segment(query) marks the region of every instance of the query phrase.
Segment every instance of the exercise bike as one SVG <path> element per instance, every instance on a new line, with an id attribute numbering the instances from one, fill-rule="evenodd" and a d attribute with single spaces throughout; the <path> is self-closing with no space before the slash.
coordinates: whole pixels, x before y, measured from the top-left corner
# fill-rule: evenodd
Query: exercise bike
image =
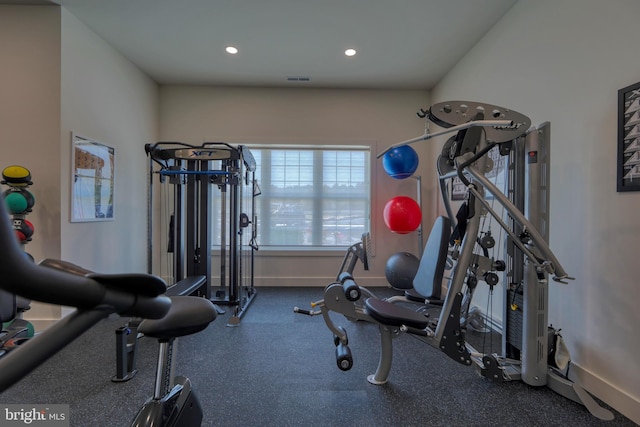
<path id="1" fill-rule="evenodd" d="M 216 317 L 216 309 L 211 302 L 203 298 L 183 296 L 169 297 L 165 296 L 166 284 L 160 277 L 147 274 L 98 274 L 64 261 L 46 259 L 36 265 L 27 259 L 19 246 L 9 220 L 5 204 L 0 202 L 0 251 L 3 255 L 0 261 L 0 289 L 32 300 L 52 304 L 76 307 L 75 311 L 7 354 L 0 359 L 0 394 L 6 390 L 101 320 L 115 312 L 123 316 L 144 318 L 140 328 L 148 336 L 157 338 L 160 342 L 160 354 L 154 394 L 140 410 L 132 425 L 137 427 L 148 426 L 200 426 L 202 418 L 202 411 L 188 379 L 178 376 L 171 385 L 170 376 L 172 360 L 171 349 L 175 338 L 204 330 Z"/>
<path id="2" fill-rule="evenodd" d="M 138 327 L 138 332 L 148 337 L 157 338 L 160 344 L 156 376 L 153 396 L 147 400 L 135 417 L 131 427 L 170 426 L 200 426 L 203 416 L 201 405 L 192 389 L 191 383 L 188 378 L 181 376 L 172 379 L 173 365 L 173 350 L 176 338 L 199 332 L 207 327 L 209 323 L 215 319 L 217 311 L 212 303 L 204 298 L 184 296 L 171 296 L 171 308 L 164 318 L 155 320 L 147 319 L 143 320 Z"/>

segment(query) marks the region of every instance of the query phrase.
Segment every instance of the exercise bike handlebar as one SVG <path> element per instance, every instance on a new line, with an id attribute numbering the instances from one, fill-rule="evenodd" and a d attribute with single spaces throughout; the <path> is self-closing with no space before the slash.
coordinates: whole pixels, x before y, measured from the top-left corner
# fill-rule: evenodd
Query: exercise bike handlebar
<path id="1" fill-rule="evenodd" d="M 112 313 L 145 318 L 158 319 L 165 316 L 171 305 L 171 300 L 163 294 L 166 289 L 164 281 L 156 276 L 141 274 L 121 274 L 109 275 L 97 274 L 63 261 L 47 260 L 38 265 L 30 261 L 18 244 L 4 201 L 0 204 L 0 288 L 14 294 L 36 301 L 52 304 L 76 307 L 76 311 L 60 320 L 35 337 L 0 358 L 0 393 L 18 381 L 99 321 Z"/>
<path id="2" fill-rule="evenodd" d="M 0 203 L 0 249 L 3 255 L 0 261 L 0 288 L 17 295 L 33 300 L 51 304 L 70 306 L 82 309 L 88 309 L 101 305 L 112 305 L 114 313 L 135 313 L 137 317 L 162 318 L 168 310 L 169 304 L 162 298 L 158 298 L 167 290 L 164 281 L 156 276 L 144 274 L 117 274 L 111 275 L 97 274 L 67 262 L 47 259 L 38 265 L 29 260 L 18 243 L 4 203 Z"/>

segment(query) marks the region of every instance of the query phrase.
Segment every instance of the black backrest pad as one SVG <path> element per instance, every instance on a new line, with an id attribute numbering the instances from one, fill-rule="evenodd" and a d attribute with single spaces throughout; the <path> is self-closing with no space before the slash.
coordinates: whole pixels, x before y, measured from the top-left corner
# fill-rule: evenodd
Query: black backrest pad
<path id="1" fill-rule="evenodd" d="M 442 282 L 447 256 L 448 244 L 451 231 L 451 222 L 449 218 L 440 215 L 435 221 L 424 249 L 418 270 L 413 281 L 414 288 L 418 293 L 426 298 L 435 298 L 440 299 Z"/>

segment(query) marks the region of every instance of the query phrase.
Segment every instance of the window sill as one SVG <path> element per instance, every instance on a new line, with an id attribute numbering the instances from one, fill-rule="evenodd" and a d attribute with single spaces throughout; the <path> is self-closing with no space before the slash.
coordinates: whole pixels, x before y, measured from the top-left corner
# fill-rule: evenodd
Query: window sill
<path id="1" fill-rule="evenodd" d="M 319 247 L 307 248 L 281 247 L 259 247 L 259 250 L 255 252 L 255 257 L 343 257 L 349 247 L 329 247 L 323 248 Z M 220 254 L 220 249 L 217 248 L 212 249 L 212 254 L 216 255 Z"/>

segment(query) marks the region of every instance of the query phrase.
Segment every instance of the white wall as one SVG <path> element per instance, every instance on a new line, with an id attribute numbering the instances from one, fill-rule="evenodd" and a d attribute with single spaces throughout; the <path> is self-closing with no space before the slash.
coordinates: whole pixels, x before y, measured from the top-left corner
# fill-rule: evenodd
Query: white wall
<path id="1" fill-rule="evenodd" d="M 29 190 L 33 193 L 36 203 L 28 218 L 34 225 L 35 232 L 32 241 L 24 248 L 37 260 L 47 257 L 60 258 L 60 148 L 59 144 L 60 124 L 60 9 L 56 7 L 18 6 L 0 5 L 0 89 L 0 145 L 2 152 L 0 159 L 0 170 L 13 164 L 25 166 L 31 171 L 33 183 Z M 37 318 L 57 318 L 60 314 L 59 307 L 33 303 L 29 316 Z"/>
<path id="2" fill-rule="evenodd" d="M 36 198 L 36 204 L 30 216 L 36 231 L 27 249 L 36 259 L 45 256 L 59 256 L 59 237 L 60 199 L 58 177 L 60 173 L 58 139 L 60 122 L 60 10 L 56 7 L 0 6 L 0 55 L 3 60 L 0 69 L 0 91 L 2 99 L 0 106 L 0 140 L 2 148 L 2 168 L 14 164 L 22 165 L 31 170 L 34 184 L 30 189 Z"/>
<path id="3" fill-rule="evenodd" d="M 510 11 L 456 66 L 432 92 L 433 102 L 457 99 L 487 102 L 512 109 L 530 116 L 533 124 L 551 121 L 551 232 L 550 245 L 565 268 L 576 280 L 569 285 L 551 284 L 549 322 L 562 329 L 574 362 L 574 371 L 590 391 L 640 424 L 640 372 L 637 355 L 640 350 L 637 327 L 640 322 L 638 278 L 640 274 L 637 251 L 640 240 L 640 227 L 637 213 L 640 207 L 640 193 L 616 193 L 617 109 L 617 90 L 640 81 L 640 57 L 637 53 L 637 21 L 640 16 L 640 2 L 633 0 L 616 0 L 605 2 L 594 0 L 520 0 Z M 432 150 L 433 159 L 439 150 L 439 145 Z"/>
<path id="4" fill-rule="evenodd" d="M 61 258 L 101 272 L 146 271 L 146 161 L 143 144 L 157 140 L 158 88 L 156 84 L 65 10 L 57 6 L 14 6 L 0 5 L 0 12 L 0 94 L 0 143 L 3 151 L 1 169 L 15 163 L 31 169 L 34 185 L 30 188 L 37 201 L 29 218 L 36 228 L 33 239 L 26 248 L 38 260 L 45 258 Z M 71 130 L 116 148 L 116 219 L 111 222 L 73 224 L 69 223 L 70 156 L 70 136 Z M 33 303 L 26 317 L 39 328 L 60 317 L 61 307 Z"/>
<path id="5" fill-rule="evenodd" d="M 145 143 L 154 142 L 157 136 L 158 85 L 106 43 L 63 7 L 62 12 L 62 77 L 60 149 L 61 159 L 60 189 L 62 202 L 61 258 L 100 272 L 147 272 L 147 184 Z M 71 174 L 71 131 L 115 148 L 115 195 L 114 200 L 115 220 L 104 222 L 74 223 L 69 222 Z"/>
<path id="6" fill-rule="evenodd" d="M 357 90 L 228 88 L 167 86 L 161 88 L 160 135 L 163 140 L 200 144 L 205 141 L 223 141 L 231 143 L 261 142 L 336 143 L 374 142 L 373 157 L 384 148 L 395 143 L 424 133 L 424 121 L 416 119 L 415 112 L 430 104 L 427 91 L 391 91 Z M 369 284 L 385 285 L 384 267 L 390 255 L 401 250 L 417 254 L 417 236 L 413 234 L 400 236 L 389 232 L 382 219 L 382 211 L 385 203 L 394 195 L 416 196 L 416 183 L 414 179 L 398 180 L 390 178 L 382 169 L 380 160 L 376 160 L 372 178 L 375 199 L 372 209 L 372 232 L 376 254 L 371 271 L 367 275 L 358 267 L 359 277 L 366 277 Z M 345 251 L 326 256 L 315 255 L 307 257 L 289 253 L 285 256 L 271 256 L 265 251 L 259 251 L 255 269 L 257 285 L 324 286 L 334 279 Z M 433 172 L 426 162 L 421 170 L 426 173 Z M 430 224 L 433 217 L 426 217 L 423 222 Z"/>

